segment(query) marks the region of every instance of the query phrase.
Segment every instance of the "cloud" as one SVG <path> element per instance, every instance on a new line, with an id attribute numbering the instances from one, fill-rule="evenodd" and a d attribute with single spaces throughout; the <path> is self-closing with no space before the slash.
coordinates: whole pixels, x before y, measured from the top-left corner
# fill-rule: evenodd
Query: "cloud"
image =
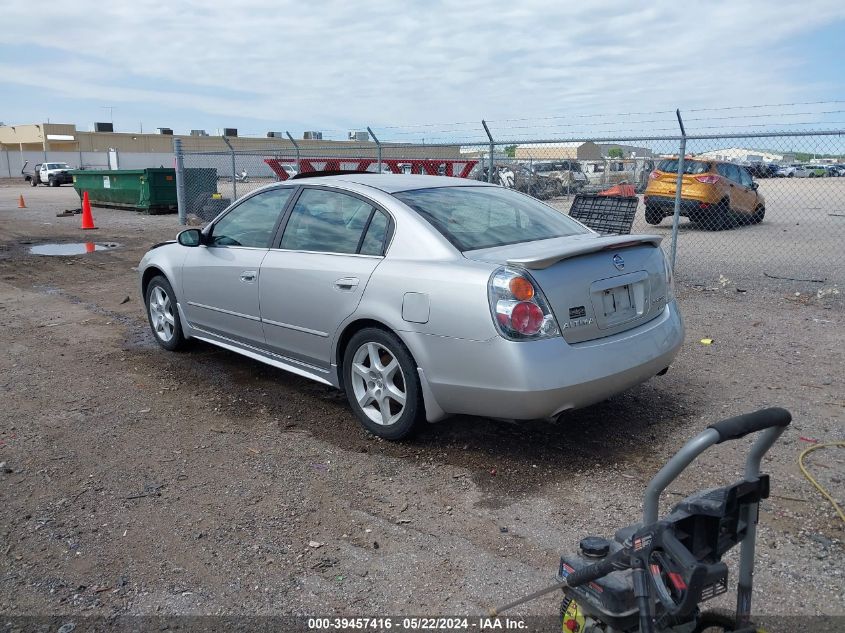
<path id="1" fill-rule="evenodd" d="M 62 100 L 52 105 L 55 120 L 62 118 L 62 105 L 85 97 L 140 106 L 164 120 L 169 107 L 232 119 L 301 122 L 314 130 L 337 124 L 378 125 L 548 116 L 570 112 L 595 113 L 650 111 L 675 107 L 806 100 L 808 85 L 795 79 L 793 57 L 770 54 L 792 40 L 845 17 L 845 5 L 837 0 L 804 3 L 736 2 L 684 3 L 656 0 L 650 2 L 570 3 L 524 0 L 511 6 L 471 0 L 398 3 L 392 0 L 292 2 L 153 1 L 110 3 L 76 0 L 55 20 L 32 20 L 31 7 L 23 3 L 4 9 L 5 22 L 16 27 L 0 31 L 0 45 L 21 52 L 0 63 L 0 85 L 19 87 L 16 100 L 26 114 L 24 90 L 36 88 L 52 92 Z M 34 72 L 25 64 L 28 49 L 52 50 L 63 72 Z M 821 94 L 831 86 L 812 86 Z M 471 134 L 482 134 L 474 123 Z"/>

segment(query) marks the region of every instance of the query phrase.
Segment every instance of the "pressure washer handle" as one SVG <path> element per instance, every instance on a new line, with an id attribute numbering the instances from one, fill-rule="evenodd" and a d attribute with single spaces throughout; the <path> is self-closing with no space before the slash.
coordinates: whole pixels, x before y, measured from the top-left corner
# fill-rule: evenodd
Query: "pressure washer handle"
<path id="1" fill-rule="evenodd" d="M 768 408 L 715 423 L 687 442 L 664 466 L 652 479 L 646 488 L 644 498 L 643 525 L 654 524 L 658 519 L 658 505 L 660 493 L 673 481 L 702 453 L 713 445 L 729 440 L 741 438 L 748 434 L 759 431 L 766 431 L 754 443 L 747 458 L 745 471 L 747 479 L 752 479 L 758 476 L 762 458 L 791 421 L 791 414 L 783 408 Z"/>
<path id="2" fill-rule="evenodd" d="M 789 425 L 792 418 L 790 412 L 782 408 L 773 407 L 729 418 L 708 426 L 719 434 L 718 443 L 741 438 L 751 433 L 774 427 L 785 427 Z"/>

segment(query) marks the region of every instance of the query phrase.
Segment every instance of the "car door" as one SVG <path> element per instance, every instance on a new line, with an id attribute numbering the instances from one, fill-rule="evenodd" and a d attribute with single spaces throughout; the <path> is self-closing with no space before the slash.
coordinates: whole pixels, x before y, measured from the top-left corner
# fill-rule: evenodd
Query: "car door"
<path id="1" fill-rule="evenodd" d="M 737 211 L 742 211 L 743 198 L 740 180 L 740 169 L 736 164 L 724 163 L 721 172 L 728 179 L 728 189 L 731 209 Z"/>
<path id="2" fill-rule="evenodd" d="M 740 176 L 739 187 L 740 200 L 739 205 L 735 210 L 748 214 L 752 214 L 755 210 L 758 196 L 756 189 L 753 188 L 753 179 L 749 172 L 744 168 L 738 167 L 739 175 Z"/>
<path id="3" fill-rule="evenodd" d="M 324 187 L 304 187 L 289 212 L 278 247 L 270 250 L 261 267 L 261 283 L 259 287 L 261 314 L 267 346 L 272 351 L 326 370 L 331 366 L 331 339 L 343 320 L 355 311 L 372 272 L 381 261 L 391 230 L 391 217 L 365 198 Z"/>
<path id="4" fill-rule="evenodd" d="M 264 334 L 260 318 L 259 303 L 260 267 L 275 234 L 283 211 L 295 188 L 286 187 L 264 191 L 244 199 L 231 209 L 204 232 L 204 245 L 189 249 L 182 269 L 182 295 L 185 299 L 183 308 L 191 325 L 220 337 L 255 346 L 264 347 Z"/>

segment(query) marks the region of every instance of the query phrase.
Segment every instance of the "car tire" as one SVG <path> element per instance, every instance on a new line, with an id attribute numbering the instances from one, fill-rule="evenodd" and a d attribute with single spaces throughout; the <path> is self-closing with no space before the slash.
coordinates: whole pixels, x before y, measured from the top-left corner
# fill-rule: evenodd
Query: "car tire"
<path id="1" fill-rule="evenodd" d="M 393 333 L 377 328 L 366 328 L 353 335 L 346 347 L 343 362 L 343 384 L 350 406 L 364 428 L 373 434 L 387 440 L 399 440 L 409 437 L 415 430 L 424 415 L 419 378 L 416 364 L 407 348 Z"/>
<path id="2" fill-rule="evenodd" d="M 156 342 L 167 351 L 176 351 L 184 347 L 186 342 L 181 325 L 175 294 L 169 282 L 165 277 L 159 275 L 152 278 L 148 284 L 145 295 L 145 305 L 149 323 Z"/>
<path id="3" fill-rule="evenodd" d="M 752 215 L 751 222 L 753 224 L 758 224 L 762 222 L 765 216 L 765 207 L 761 205 L 756 208 L 754 214 Z"/>
<path id="4" fill-rule="evenodd" d="M 701 215 L 699 221 L 702 227 L 711 231 L 718 231 L 729 227 L 731 224 L 732 213 L 730 207 L 729 200 L 726 198 L 710 208 Z"/>
<path id="5" fill-rule="evenodd" d="M 57 181 L 53 178 L 52 177 L 48 179 L 48 185 L 51 187 L 55 187 L 59 186 Z"/>
<path id="6" fill-rule="evenodd" d="M 647 206 L 645 209 L 645 219 L 648 224 L 653 225 L 657 225 L 661 223 L 664 217 L 663 212 L 658 209 L 652 208 Z"/>
<path id="7" fill-rule="evenodd" d="M 36 178 L 34 177 L 33 177 L 29 179 L 29 183 L 31 187 L 36 187 L 38 183 Z"/>

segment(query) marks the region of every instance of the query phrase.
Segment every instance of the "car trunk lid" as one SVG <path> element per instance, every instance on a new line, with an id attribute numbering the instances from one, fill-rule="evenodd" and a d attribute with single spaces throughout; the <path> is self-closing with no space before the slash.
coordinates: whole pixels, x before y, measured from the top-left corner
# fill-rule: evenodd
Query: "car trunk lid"
<path id="1" fill-rule="evenodd" d="M 668 300 L 668 292 L 663 254 L 659 246 L 661 237 L 652 235 L 598 237 L 594 233 L 524 244 L 519 244 L 464 253 L 468 258 L 524 268 L 537 283 L 548 301 L 560 327 L 564 339 L 569 343 L 577 343 L 613 335 L 638 326 L 661 314 Z"/>

